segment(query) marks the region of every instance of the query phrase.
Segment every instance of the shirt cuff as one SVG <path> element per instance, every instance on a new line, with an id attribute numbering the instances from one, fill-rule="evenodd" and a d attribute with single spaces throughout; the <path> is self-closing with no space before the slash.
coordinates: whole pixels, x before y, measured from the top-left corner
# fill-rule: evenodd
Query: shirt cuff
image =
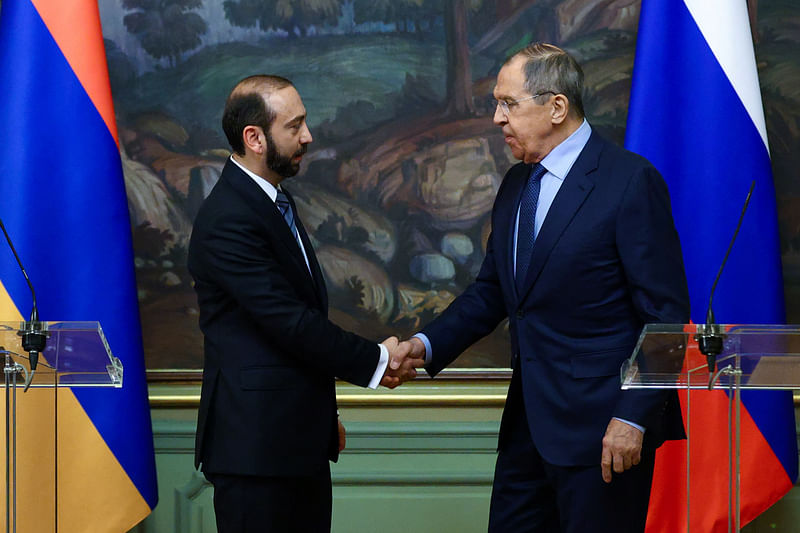
<path id="1" fill-rule="evenodd" d="M 644 434 L 646 430 L 644 427 L 630 421 L 621 418 L 615 417 L 613 417 L 613 418 L 629 425 L 639 430 Z"/>
<path id="2" fill-rule="evenodd" d="M 423 343 L 425 347 L 426 352 L 425 353 L 425 367 L 431 362 L 432 356 L 432 349 L 430 341 L 427 336 L 423 333 L 418 333 L 412 336 L 420 339 Z"/>
<path id="3" fill-rule="evenodd" d="M 382 344 L 378 344 L 380 351 L 380 356 L 378 364 L 371 380 L 368 385 L 368 388 L 373 389 L 377 389 L 385 373 L 389 360 L 389 353 L 387 348 Z"/>

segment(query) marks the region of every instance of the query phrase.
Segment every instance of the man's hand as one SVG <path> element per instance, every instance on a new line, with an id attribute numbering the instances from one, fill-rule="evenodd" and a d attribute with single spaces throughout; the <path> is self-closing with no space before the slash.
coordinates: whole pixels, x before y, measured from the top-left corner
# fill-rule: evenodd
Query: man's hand
<path id="1" fill-rule="evenodd" d="M 341 452 L 345 449 L 346 445 L 346 431 L 340 419 L 337 419 L 338 427 L 339 448 L 339 452 Z"/>
<path id="2" fill-rule="evenodd" d="M 612 465 L 614 473 L 621 473 L 635 465 L 638 465 L 641 459 L 641 452 L 643 437 L 642 431 L 626 423 L 616 419 L 611 419 L 602 442 L 601 468 L 603 480 L 607 483 L 612 482 Z"/>
<path id="3" fill-rule="evenodd" d="M 388 388 L 393 389 L 408 380 L 416 377 L 416 369 L 424 365 L 424 346 L 423 349 L 423 357 L 421 358 L 414 353 L 414 345 L 408 341 L 398 342 L 397 338 L 393 336 L 385 340 L 382 344 L 388 349 L 390 360 L 385 373 L 380 383 Z"/>
<path id="4" fill-rule="evenodd" d="M 417 337 L 412 337 L 404 342 L 408 343 L 410 347 L 409 357 L 419 358 L 425 361 L 426 355 L 426 350 L 425 345 L 422 340 Z"/>

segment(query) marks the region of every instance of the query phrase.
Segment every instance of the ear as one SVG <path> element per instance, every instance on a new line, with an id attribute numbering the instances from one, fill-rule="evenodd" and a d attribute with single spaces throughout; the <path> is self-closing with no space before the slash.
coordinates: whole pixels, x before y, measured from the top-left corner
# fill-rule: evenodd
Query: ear
<path id="1" fill-rule="evenodd" d="M 247 125 L 243 131 L 243 140 L 246 151 L 251 151 L 259 155 L 263 155 L 266 151 L 267 147 L 266 139 L 263 131 L 261 127 L 252 125 Z"/>
<path id="2" fill-rule="evenodd" d="M 569 112 L 569 102 L 566 96 L 562 94 L 557 94 L 553 96 L 551 103 L 552 105 L 551 120 L 553 124 L 562 124 L 567 117 Z"/>

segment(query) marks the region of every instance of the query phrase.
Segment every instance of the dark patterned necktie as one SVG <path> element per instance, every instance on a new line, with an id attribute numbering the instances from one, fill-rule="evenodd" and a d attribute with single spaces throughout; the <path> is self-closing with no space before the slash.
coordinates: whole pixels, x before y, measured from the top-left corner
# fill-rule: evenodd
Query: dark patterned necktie
<path id="1" fill-rule="evenodd" d="M 524 189 L 520 202 L 516 257 L 516 285 L 519 292 L 522 288 L 531 258 L 535 237 L 534 235 L 536 212 L 540 189 L 541 179 L 548 169 L 537 163 L 532 170 Z"/>
<path id="2" fill-rule="evenodd" d="M 276 205 L 283 216 L 293 235 L 299 244 L 299 237 L 294 217 L 294 214 L 288 199 L 284 192 L 280 188 L 277 192 Z"/>

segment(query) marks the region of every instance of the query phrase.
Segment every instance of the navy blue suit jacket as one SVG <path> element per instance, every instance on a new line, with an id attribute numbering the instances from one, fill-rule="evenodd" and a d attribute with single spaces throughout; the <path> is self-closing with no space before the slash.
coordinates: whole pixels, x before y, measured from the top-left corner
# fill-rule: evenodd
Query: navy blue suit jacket
<path id="1" fill-rule="evenodd" d="M 262 189 L 236 165 L 228 161 L 217 184 L 201 207 L 195 220 L 188 255 L 188 266 L 195 282 L 200 312 L 199 324 L 204 336 L 204 368 L 197 429 L 195 463 L 210 473 L 267 476 L 306 475 L 316 473 L 339 454 L 334 377 L 366 387 L 378 365 L 380 350 L 376 344 L 338 327 L 327 319 L 327 295 L 321 270 L 301 221 L 296 217 L 297 228 L 306 249 L 311 270 L 307 267 L 301 251 L 282 215 Z"/>
<path id="2" fill-rule="evenodd" d="M 491 331 L 506 317 L 510 318 L 513 369 L 520 374 L 528 422 L 535 445 L 545 460 L 556 465 L 599 465 L 605 429 L 613 416 L 638 423 L 646 428 L 644 446 L 657 447 L 665 440 L 685 437 L 676 393 L 657 391 L 621 391 L 620 366 L 630 356 L 644 323 L 686 323 L 689 319 L 689 299 L 678 236 L 672 218 L 668 190 L 657 170 L 644 159 L 609 142 L 593 132 L 558 192 L 537 237 L 523 289 L 518 295 L 513 274 L 514 225 L 520 196 L 532 166 L 520 162 L 509 170 L 498 192 L 492 214 L 492 228 L 483 265 L 475 281 L 434 321 L 422 330 L 432 342 L 432 359 L 427 371 L 434 376 L 474 342 Z"/>

